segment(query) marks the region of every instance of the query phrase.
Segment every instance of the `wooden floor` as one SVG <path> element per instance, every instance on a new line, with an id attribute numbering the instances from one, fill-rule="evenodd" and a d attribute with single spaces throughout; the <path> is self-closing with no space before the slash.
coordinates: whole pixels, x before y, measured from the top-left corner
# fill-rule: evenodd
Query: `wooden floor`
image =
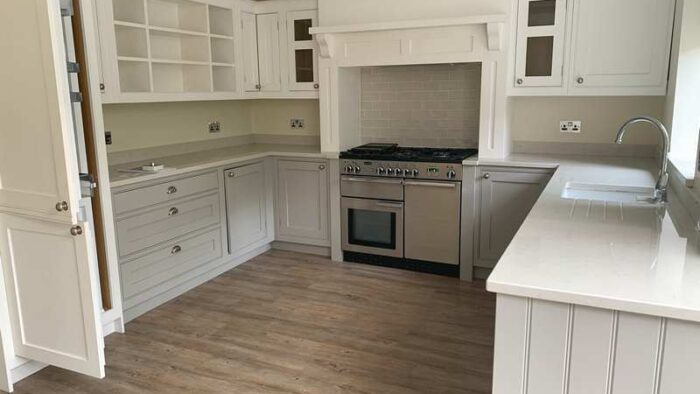
<path id="1" fill-rule="evenodd" d="M 126 334 L 113 334 L 106 338 L 106 379 L 98 380 L 50 367 L 14 385 L 17 393 L 324 393 L 490 393 L 495 305 L 495 297 L 483 290 L 483 283 L 464 283 L 456 279 L 350 263 L 334 263 L 324 258 L 282 251 L 271 251 L 252 260 L 130 322 L 126 327 Z"/>

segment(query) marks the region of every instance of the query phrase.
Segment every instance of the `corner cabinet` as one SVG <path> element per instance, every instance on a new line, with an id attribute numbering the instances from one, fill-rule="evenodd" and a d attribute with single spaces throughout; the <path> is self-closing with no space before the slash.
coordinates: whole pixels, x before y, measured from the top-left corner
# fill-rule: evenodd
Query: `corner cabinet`
<path id="1" fill-rule="evenodd" d="M 519 229 L 551 177 L 552 170 L 516 168 L 488 167 L 481 167 L 478 171 L 479 202 L 478 206 L 479 222 L 477 230 L 476 255 L 475 266 L 483 268 L 493 268 Z"/>
<path id="2" fill-rule="evenodd" d="M 277 163 L 277 197 L 276 202 L 277 230 L 276 239 L 280 241 L 319 246 L 330 247 L 329 222 L 329 183 L 328 162 L 324 160 L 292 160 L 280 159 Z"/>
<path id="3" fill-rule="evenodd" d="M 259 162 L 224 170 L 224 175 L 227 221 L 229 254 L 233 255 L 269 242 L 270 228 L 268 222 L 269 217 L 272 212 L 272 201 L 268 197 L 266 182 L 268 178 L 264 162 Z"/>
<path id="4" fill-rule="evenodd" d="M 509 88 L 510 95 L 665 95 L 670 56 L 675 0 L 518 0 L 517 14 L 513 17 L 517 26 L 514 39 L 515 45 L 512 67 L 512 84 Z"/>

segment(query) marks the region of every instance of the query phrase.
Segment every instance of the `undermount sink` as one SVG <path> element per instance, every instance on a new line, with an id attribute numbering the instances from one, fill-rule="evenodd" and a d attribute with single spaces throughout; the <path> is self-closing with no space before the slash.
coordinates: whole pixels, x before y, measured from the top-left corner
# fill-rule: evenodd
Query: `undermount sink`
<path id="1" fill-rule="evenodd" d="M 568 182 L 564 188 L 561 197 L 565 199 L 601 201 L 606 202 L 629 203 L 654 203 L 653 197 L 654 189 L 649 187 L 626 186 L 614 185 L 592 184 L 572 182 Z"/>

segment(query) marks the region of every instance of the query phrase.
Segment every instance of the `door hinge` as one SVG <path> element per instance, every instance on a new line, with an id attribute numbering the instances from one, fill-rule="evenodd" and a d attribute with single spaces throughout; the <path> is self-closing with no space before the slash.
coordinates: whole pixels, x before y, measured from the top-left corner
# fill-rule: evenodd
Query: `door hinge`
<path id="1" fill-rule="evenodd" d="M 70 94 L 70 98 L 71 102 L 77 103 L 81 103 L 83 101 L 83 97 L 82 93 L 78 92 L 71 92 Z"/>
<path id="2" fill-rule="evenodd" d="M 72 17 L 73 15 L 73 8 L 72 3 L 68 2 L 65 7 L 61 7 L 61 11 L 60 9 L 61 15 L 63 17 Z"/>
<path id="3" fill-rule="evenodd" d="M 104 83 L 100 83 L 99 86 L 100 91 L 104 93 L 105 91 L 105 85 Z"/>
<path id="4" fill-rule="evenodd" d="M 69 62 L 71 61 L 67 62 L 67 67 L 68 73 L 78 73 L 80 72 L 80 68 L 79 63 L 75 62 Z"/>

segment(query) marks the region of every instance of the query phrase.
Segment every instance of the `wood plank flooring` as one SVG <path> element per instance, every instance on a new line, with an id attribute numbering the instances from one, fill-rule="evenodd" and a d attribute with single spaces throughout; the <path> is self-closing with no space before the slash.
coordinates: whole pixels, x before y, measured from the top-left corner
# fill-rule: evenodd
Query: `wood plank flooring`
<path id="1" fill-rule="evenodd" d="M 283 251 L 270 251 L 234 269 L 127 324 L 125 334 L 113 334 L 106 338 L 106 379 L 98 380 L 52 367 L 47 368 L 15 385 L 16 393 L 418 393 L 490 393 L 495 305 L 495 297 L 484 290 L 483 282 L 467 283 L 451 278 L 349 263 L 335 263 L 325 258 Z"/>

